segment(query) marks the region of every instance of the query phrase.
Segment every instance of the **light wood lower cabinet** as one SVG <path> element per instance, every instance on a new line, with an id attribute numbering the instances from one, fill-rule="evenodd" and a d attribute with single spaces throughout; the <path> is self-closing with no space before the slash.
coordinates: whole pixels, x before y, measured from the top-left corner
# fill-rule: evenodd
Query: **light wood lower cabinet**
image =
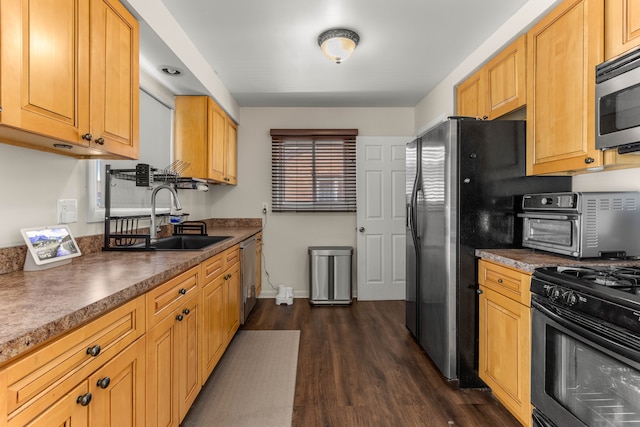
<path id="1" fill-rule="evenodd" d="M 200 267 L 196 266 L 147 293 L 147 307 L 156 308 L 156 312 L 163 312 L 163 316 L 155 317 L 147 332 L 147 375 L 146 379 L 147 393 L 147 426 L 178 426 L 184 417 L 199 392 L 201 385 L 198 366 L 199 342 L 198 336 L 199 326 L 198 313 L 200 306 L 199 279 Z M 148 312 L 148 318 L 153 314 Z"/>
<path id="2" fill-rule="evenodd" d="M 262 284 L 262 255 L 263 247 L 262 232 L 257 234 L 256 241 L 256 293 L 255 291 L 256 299 L 261 294 Z"/>
<path id="3" fill-rule="evenodd" d="M 1 407 L 7 409 L 1 414 L 0 425 L 16 426 L 33 425 L 66 425 L 73 419 L 73 426 L 97 425 L 132 426 L 144 422 L 144 406 L 140 407 L 140 402 L 144 402 L 144 297 L 140 297 L 22 357 L 4 368 L 0 374 L 4 386 L 1 396 L 5 399 Z M 113 401 L 121 405 L 115 418 L 111 408 Z M 102 379 L 101 386 L 97 386 L 97 379 Z M 63 420 L 54 424 L 53 420 Z"/>
<path id="4" fill-rule="evenodd" d="M 16 359 L 0 369 L 0 426 L 18 427 L 27 426 L 118 426 L 178 426 L 185 416 L 239 327 L 241 295 L 239 246 L 236 245 L 171 279 L 143 295 L 64 335 Z"/>
<path id="5" fill-rule="evenodd" d="M 524 426 L 530 426 L 532 410 L 530 394 L 531 321 L 530 308 L 530 294 L 529 290 L 530 276 L 526 273 L 480 259 L 478 266 L 479 275 L 478 280 L 481 292 L 479 300 L 479 376 L 489 386 L 496 397 Z"/>
<path id="6" fill-rule="evenodd" d="M 239 327 L 240 315 L 240 298 L 239 249 L 237 245 L 211 258 L 202 263 L 202 275 L 204 279 L 203 292 L 203 316 L 202 373 L 202 385 L 207 380 Z"/>

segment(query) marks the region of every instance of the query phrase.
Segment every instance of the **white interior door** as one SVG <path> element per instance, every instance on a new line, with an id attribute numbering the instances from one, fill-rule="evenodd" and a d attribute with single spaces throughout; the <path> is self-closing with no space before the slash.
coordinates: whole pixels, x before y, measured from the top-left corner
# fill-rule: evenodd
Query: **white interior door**
<path id="1" fill-rule="evenodd" d="M 357 137 L 357 296 L 358 300 L 397 300 L 405 298 L 405 147 L 412 137 Z"/>

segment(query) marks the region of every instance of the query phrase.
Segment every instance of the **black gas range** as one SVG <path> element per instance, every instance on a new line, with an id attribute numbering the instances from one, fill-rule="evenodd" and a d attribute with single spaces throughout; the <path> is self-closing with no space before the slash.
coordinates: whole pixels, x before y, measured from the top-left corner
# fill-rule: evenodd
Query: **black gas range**
<path id="1" fill-rule="evenodd" d="M 535 300 L 542 301 L 549 301 L 560 307 L 568 308 L 640 334 L 640 267 L 632 266 L 602 266 L 580 267 L 544 267 L 535 270 L 531 283 L 531 291 Z"/>
<path id="2" fill-rule="evenodd" d="M 565 267 L 540 267 L 533 272 L 531 283 L 532 328 L 531 379 L 532 403 L 534 407 L 533 426 L 566 427 L 640 425 L 640 266 L 611 266 Z"/>

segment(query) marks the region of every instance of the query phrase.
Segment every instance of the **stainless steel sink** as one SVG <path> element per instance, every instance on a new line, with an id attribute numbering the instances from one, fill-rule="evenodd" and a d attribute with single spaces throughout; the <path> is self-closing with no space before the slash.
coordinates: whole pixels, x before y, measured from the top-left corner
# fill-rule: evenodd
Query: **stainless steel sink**
<path id="1" fill-rule="evenodd" d="M 232 236 L 217 236 L 195 235 L 176 235 L 158 239 L 154 242 L 152 242 L 149 249 L 153 250 L 201 250 L 230 238 Z"/>

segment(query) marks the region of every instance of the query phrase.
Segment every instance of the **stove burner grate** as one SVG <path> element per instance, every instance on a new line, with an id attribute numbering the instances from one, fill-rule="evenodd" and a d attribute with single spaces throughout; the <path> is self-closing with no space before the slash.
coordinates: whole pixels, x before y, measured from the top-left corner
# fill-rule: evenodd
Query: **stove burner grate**
<path id="1" fill-rule="evenodd" d="M 640 268 L 636 267 L 557 267 L 558 274 L 559 273 L 604 286 L 618 289 L 629 292 L 640 293 Z"/>

